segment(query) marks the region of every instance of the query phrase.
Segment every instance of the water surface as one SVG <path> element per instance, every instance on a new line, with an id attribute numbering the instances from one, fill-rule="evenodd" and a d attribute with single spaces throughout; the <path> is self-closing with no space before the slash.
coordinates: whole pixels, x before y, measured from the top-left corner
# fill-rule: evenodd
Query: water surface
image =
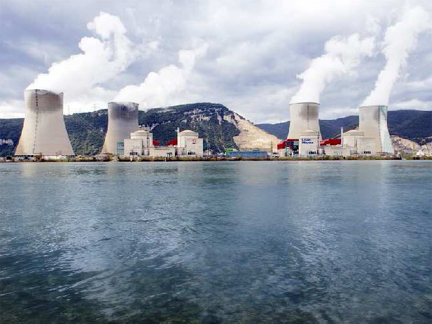
<path id="1" fill-rule="evenodd" d="M 0 323 L 302 323 L 432 323 L 432 161 L 315 161 L 310 162 L 217 162 L 121 163 L 26 163 L 0 164 Z"/>

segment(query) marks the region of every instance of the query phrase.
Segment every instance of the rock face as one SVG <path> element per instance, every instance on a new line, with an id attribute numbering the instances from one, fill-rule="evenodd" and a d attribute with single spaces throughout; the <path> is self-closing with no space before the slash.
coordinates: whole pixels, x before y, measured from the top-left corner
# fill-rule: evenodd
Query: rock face
<path id="1" fill-rule="evenodd" d="M 277 145 L 280 141 L 276 136 L 269 134 L 252 123 L 235 113 L 233 113 L 233 117 L 230 118 L 232 123 L 236 125 L 240 132 L 241 133 L 233 138 L 236 144 L 240 150 L 251 150 L 256 149 L 269 152 L 276 151 Z"/>
<path id="2" fill-rule="evenodd" d="M 406 139 L 400 137 L 396 135 L 392 135 L 391 138 L 394 149 L 396 154 L 413 156 L 411 155 L 424 155 L 428 156 L 432 155 L 432 142 L 421 145 L 413 141 Z"/>

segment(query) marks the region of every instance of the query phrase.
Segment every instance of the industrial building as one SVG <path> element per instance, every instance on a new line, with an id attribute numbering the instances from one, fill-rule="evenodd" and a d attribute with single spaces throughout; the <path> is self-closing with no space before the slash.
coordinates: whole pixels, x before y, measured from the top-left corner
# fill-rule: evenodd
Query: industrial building
<path id="1" fill-rule="evenodd" d="M 311 102 L 304 102 L 300 103 L 292 103 L 289 105 L 290 113 L 290 125 L 287 139 L 278 145 L 278 151 L 282 150 L 285 152 L 278 152 L 284 156 L 289 155 L 318 154 L 318 150 L 313 147 L 315 144 L 321 140 L 321 136 L 319 122 L 319 103 Z M 304 143 L 302 152 L 300 152 L 300 145 L 301 137 Z M 315 142 L 311 147 L 311 141 Z"/>
<path id="2" fill-rule="evenodd" d="M 65 126 L 63 112 L 63 94 L 41 89 L 29 89 L 24 92 L 26 110 L 24 123 L 19 142 L 14 155 L 21 156 L 33 156 L 37 155 L 50 156 L 72 156 L 74 153 Z"/>
<path id="3" fill-rule="evenodd" d="M 301 104 L 290 105 L 290 110 L 293 120 L 291 120 L 288 138 L 278 145 L 278 152 L 279 156 L 299 156 L 303 157 L 308 156 L 324 155 L 331 156 L 342 156 L 346 157 L 356 155 L 360 156 L 389 155 L 393 155 L 394 151 L 387 125 L 387 106 L 367 106 L 359 108 L 359 128 L 344 133 L 341 129 L 341 139 L 330 139 L 322 140 L 319 130 L 318 117 L 318 104 L 305 103 Z"/>
<path id="4" fill-rule="evenodd" d="M 186 156 L 203 157 L 203 139 L 199 137 L 198 133 L 188 130 L 181 131 L 177 128 L 177 139 L 169 142 L 167 146 L 154 145 L 158 143 L 153 139 L 153 135 L 149 127 L 141 127 L 140 129 L 131 133 L 129 138 L 123 140 L 123 146 L 119 146 L 118 155 L 133 156 L 163 157 Z"/>
<path id="5" fill-rule="evenodd" d="M 111 154 L 118 155 L 118 149 L 120 149 L 125 138 L 129 138 L 131 133 L 138 129 L 138 104 L 131 102 L 110 102 L 108 105 L 108 126 L 101 154 Z"/>
<path id="6" fill-rule="evenodd" d="M 161 157 L 170 157 L 175 156 L 175 147 L 171 146 L 158 146 L 156 141 L 154 141 L 151 131 L 150 127 L 141 127 L 140 129 L 130 134 L 130 139 L 124 139 L 124 147 L 123 152 L 117 152 L 121 155 L 138 156 Z"/>
<path id="7" fill-rule="evenodd" d="M 190 130 L 185 130 L 181 132 L 177 128 L 177 155 L 180 156 L 191 156 L 189 155 L 200 157 L 204 156 L 203 143 L 203 139 L 199 137 L 198 133 L 194 132 Z"/>
<path id="8" fill-rule="evenodd" d="M 393 155 L 394 151 L 388 129 L 387 118 L 388 107 L 383 105 L 376 105 L 374 106 L 363 106 L 359 108 L 359 130 L 364 133 L 365 138 L 373 138 L 375 142 L 374 149 L 374 154 L 386 154 Z"/>
<path id="9" fill-rule="evenodd" d="M 289 131 L 287 139 L 297 140 L 298 141 L 300 137 L 302 132 L 310 130 L 320 133 L 319 118 L 319 104 L 311 102 L 306 102 L 302 103 L 292 103 L 289 105 L 290 113 L 290 124 Z"/>

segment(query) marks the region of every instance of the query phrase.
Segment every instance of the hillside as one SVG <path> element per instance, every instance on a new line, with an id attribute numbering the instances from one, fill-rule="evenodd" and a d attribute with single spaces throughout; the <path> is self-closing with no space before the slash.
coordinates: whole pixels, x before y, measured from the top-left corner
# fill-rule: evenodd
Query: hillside
<path id="1" fill-rule="evenodd" d="M 139 112 L 139 124 L 153 127 L 154 140 L 158 140 L 162 146 L 175 137 L 177 126 L 182 130 L 189 129 L 197 132 L 205 139 L 203 148 L 218 152 L 224 152 L 226 148 L 252 149 L 254 148 L 270 150 L 270 145 L 275 146 L 278 141 L 276 137 L 267 133 L 221 104 L 205 103 L 197 103 L 163 108 L 157 108 Z M 102 147 L 108 120 L 107 109 L 94 112 L 81 113 L 65 116 L 65 123 L 74 150 L 77 155 L 87 155 L 98 154 Z M 0 145 L 0 156 L 12 155 L 19 140 L 23 119 L 0 119 L 0 139 L 11 139 L 15 145 Z"/>
<path id="2" fill-rule="evenodd" d="M 401 110 L 397 111 L 388 111 L 388 125 L 390 134 L 409 140 L 421 145 L 432 141 L 432 111 L 406 110 Z M 320 125 L 323 138 L 331 138 L 339 136 L 340 134 L 341 127 L 343 127 L 345 132 L 358 126 L 358 116 L 348 116 L 332 120 L 320 120 Z M 286 122 L 273 124 L 258 124 L 256 125 L 267 132 L 276 136 L 282 139 L 286 138 L 289 128 L 289 121 Z"/>

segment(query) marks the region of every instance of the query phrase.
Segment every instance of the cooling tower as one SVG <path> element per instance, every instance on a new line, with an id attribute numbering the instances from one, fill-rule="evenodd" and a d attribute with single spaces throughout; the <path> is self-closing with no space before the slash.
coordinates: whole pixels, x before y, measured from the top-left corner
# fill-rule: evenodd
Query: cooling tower
<path id="1" fill-rule="evenodd" d="M 14 155 L 43 155 L 47 156 L 66 155 L 74 155 L 73 151 L 66 129 L 63 116 L 63 93 L 56 93 L 48 90 L 33 89 L 24 91 L 26 110 L 24 123 L 19 142 Z"/>
<path id="2" fill-rule="evenodd" d="M 131 102 L 110 102 L 108 105 L 108 127 L 102 151 L 103 154 L 117 154 L 118 143 L 130 138 L 130 134 L 138 129 L 138 104 Z"/>
<path id="3" fill-rule="evenodd" d="M 387 120 L 387 106 L 381 105 L 382 106 L 377 105 L 373 106 L 363 106 L 359 108 L 359 130 L 363 132 L 365 137 L 372 137 L 375 141 L 375 145 L 376 153 L 383 153 L 394 154 L 394 151 L 388 129 Z"/>
<path id="4" fill-rule="evenodd" d="M 288 139 L 299 139 L 302 132 L 309 130 L 315 131 L 320 133 L 319 118 L 319 104 L 311 102 L 306 102 L 302 103 L 294 103 L 290 104 L 290 125 L 289 130 Z"/>

